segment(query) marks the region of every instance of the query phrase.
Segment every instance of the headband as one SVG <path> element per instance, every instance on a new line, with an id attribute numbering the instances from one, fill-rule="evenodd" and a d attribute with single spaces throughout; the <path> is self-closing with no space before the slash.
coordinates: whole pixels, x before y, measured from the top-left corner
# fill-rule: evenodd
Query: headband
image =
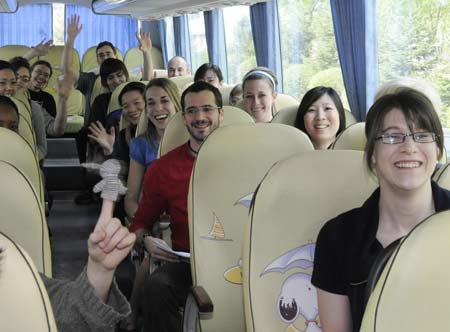
<path id="1" fill-rule="evenodd" d="M 256 76 L 257 75 L 262 76 L 268 79 L 271 83 L 272 87 L 275 92 L 276 89 L 275 82 L 272 76 L 266 72 L 258 70 L 255 70 L 248 73 L 248 74 L 244 76 L 243 81 L 244 82 L 250 77 L 254 75 Z"/>

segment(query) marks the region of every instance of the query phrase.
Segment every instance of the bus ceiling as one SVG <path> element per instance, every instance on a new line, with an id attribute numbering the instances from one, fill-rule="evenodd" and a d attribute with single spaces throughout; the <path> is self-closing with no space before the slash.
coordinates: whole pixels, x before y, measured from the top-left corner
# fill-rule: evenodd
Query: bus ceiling
<path id="1" fill-rule="evenodd" d="M 0 0 L 0 12 L 11 13 L 17 11 L 19 6 L 36 3 L 58 3 L 75 4 L 92 8 L 92 11 L 97 14 L 123 15 L 127 15 L 140 20 L 155 20 L 170 16 L 178 16 L 184 14 L 192 13 L 231 6 L 244 5 L 249 5 L 260 2 L 264 2 L 266 0 L 154 0 L 150 1 L 146 0 L 79 0 L 60 0 L 56 1 L 30 0 Z"/>
<path id="2" fill-rule="evenodd" d="M 94 13 L 99 14 L 129 15 L 134 18 L 141 20 L 155 20 L 170 16 L 176 16 L 219 8 L 240 5 L 250 5 L 255 3 L 265 1 L 257 0 L 172 0 L 154 0 L 150 1 L 146 0 L 94 0 L 92 3 L 92 9 Z"/>

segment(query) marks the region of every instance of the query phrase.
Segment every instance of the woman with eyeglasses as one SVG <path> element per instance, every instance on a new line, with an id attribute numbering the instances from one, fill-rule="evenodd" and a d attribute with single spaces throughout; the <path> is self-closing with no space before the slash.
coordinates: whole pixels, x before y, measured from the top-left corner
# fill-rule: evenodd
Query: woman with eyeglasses
<path id="1" fill-rule="evenodd" d="M 390 244 L 406 235 L 424 219 L 437 212 L 450 209 L 450 192 L 441 188 L 431 180 L 435 167 L 443 152 L 443 131 L 437 114 L 430 100 L 417 90 L 402 88 L 392 94 L 384 95 L 376 101 L 367 114 L 365 130 L 367 141 L 365 152 L 365 164 L 378 178 L 379 186 L 361 207 L 348 211 L 327 222 L 321 230 L 317 240 L 312 283 L 317 287 L 319 314 L 323 332 L 344 332 L 359 331 L 365 307 L 364 296 L 370 269 L 379 254 Z"/>

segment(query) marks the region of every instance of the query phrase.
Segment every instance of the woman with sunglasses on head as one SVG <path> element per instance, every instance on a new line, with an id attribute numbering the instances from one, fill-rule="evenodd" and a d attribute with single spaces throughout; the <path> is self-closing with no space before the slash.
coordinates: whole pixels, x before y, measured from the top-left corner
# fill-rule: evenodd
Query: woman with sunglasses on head
<path id="1" fill-rule="evenodd" d="M 430 179 L 443 152 L 443 136 L 442 127 L 433 105 L 425 95 L 413 89 L 404 88 L 379 98 L 368 112 L 365 127 L 367 142 L 365 150 L 365 165 L 378 177 L 379 187 L 365 202 L 362 206 L 344 213 L 326 223 L 319 233 L 315 255 L 312 283 L 318 288 L 319 314 L 323 332 L 344 332 L 359 331 L 365 307 L 364 296 L 370 269 L 382 250 L 398 239 L 402 238 L 424 219 L 435 213 L 450 208 L 450 192 L 441 188 Z"/>

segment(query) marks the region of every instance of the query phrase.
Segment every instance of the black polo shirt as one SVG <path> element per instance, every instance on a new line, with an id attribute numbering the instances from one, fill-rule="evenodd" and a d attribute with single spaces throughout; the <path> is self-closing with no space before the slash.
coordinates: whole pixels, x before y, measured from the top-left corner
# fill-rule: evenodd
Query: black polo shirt
<path id="1" fill-rule="evenodd" d="M 376 238 L 379 216 L 379 207 L 378 209 L 380 191 L 378 187 L 362 206 L 344 213 L 326 223 L 319 233 L 316 245 L 312 282 L 316 287 L 331 293 L 349 296 L 353 323 L 353 331 L 359 331 L 364 311 L 364 295 L 370 269 L 377 256 L 384 248 Z M 450 191 L 441 188 L 432 180 L 432 193 L 436 212 L 450 209 Z"/>
<path id="2" fill-rule="evenodd" d="M 41 105 L 52 117 L 56 117 L 56 111 L 57 113 L 55 100 L 51 94 L 45 91 L 33 91 L 29 89 L 28 90 L 30 95 L 30 99 L 35 101 Z"/>

